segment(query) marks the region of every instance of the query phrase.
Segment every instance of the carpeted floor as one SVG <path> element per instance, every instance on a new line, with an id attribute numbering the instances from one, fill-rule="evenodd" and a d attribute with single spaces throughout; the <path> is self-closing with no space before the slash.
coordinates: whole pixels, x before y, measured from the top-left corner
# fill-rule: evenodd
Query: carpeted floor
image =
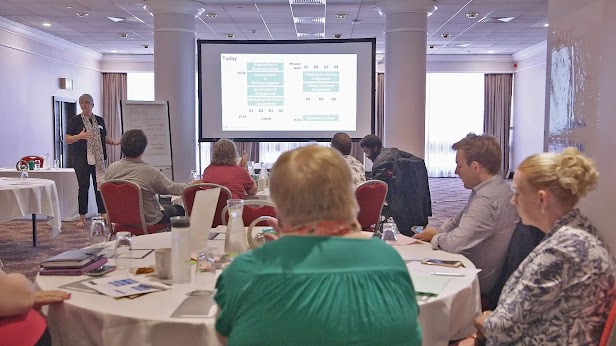
<path id="1" fill-rule="evenodd" d="M 43 221 L 37 221 L 38 247 L 32 247 L 32 226 L 31 221 L 21 220 L 0 223 L 0 258 L 4 265 L 4 270 L 8 272 L 19 272 L 31 279 L 35 277 L 39 267 L 39 263 L 45 259 L 60 253 L 66 250 L 84 247 L 88 245 L 88 236 L 89 224 L 83 229 L 76 228 L 77 222 L 63 222 L 61 233 L 55 239 L 51 239 L 51 228 Z M 431 190 L 433 213 L 434 217 L 430 218 L 429 225 L 437 227 L 461 210 L 468 198 L 470 192 L 463 188 L 461 180 L 457 178 L 431 178 L 429 182 Z"/>

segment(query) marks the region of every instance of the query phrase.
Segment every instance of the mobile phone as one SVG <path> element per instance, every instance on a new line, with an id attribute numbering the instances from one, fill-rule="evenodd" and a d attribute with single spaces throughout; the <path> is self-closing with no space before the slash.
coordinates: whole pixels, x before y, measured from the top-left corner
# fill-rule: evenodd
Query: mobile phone
<path id="1" fill-rule="evenodd" d="M 459 261 L 449 260 L 429 259 L 423 259 L 421 263 L 423 264 L 450 267 L 458 268 L 458 267 L 462 266 L 462 262 Z"/>
<path id="2" fill-rule="evenodd" d="M 412 232 L 416 234 L 417 234 L 421 233 L 424 229 L 424 227 L 422 226 L 414 226 L 412 227 L 411 228 Z"/>
<path id="3" fill-rule="evenodd" d="M 101 267 L 100 267 L 93 270 L 87 273 L 86 275 L 94 277 L 99 277 L 104 275 L 116 269 L 116 266 L 106 265 Z"/>

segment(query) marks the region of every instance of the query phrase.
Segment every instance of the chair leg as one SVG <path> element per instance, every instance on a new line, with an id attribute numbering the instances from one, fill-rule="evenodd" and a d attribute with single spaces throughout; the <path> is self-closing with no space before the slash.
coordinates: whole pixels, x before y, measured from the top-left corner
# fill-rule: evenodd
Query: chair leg
<path id="1" fill-rule="evenodd" d="M 36 214 L 32 214 L 32 221 L 33 247 L 36 247 L 37 245 L 37 236 L 36 219 Z"/>

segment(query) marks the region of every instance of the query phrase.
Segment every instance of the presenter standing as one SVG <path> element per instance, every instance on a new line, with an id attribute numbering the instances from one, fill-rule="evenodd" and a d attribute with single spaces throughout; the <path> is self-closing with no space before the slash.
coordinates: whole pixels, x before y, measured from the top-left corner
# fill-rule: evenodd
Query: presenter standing
<path id="1" fill-rule="evenodd" d="M 81 228 L 85 228 L 85 216 L 88 210 L 88 193 L 90 186 L 90 176 L 92 176 L 98 210 L 105 218 L 105 209 L 97 184 L 97 176 L 99 179 L 98 183 L 102 182 L 105 175 L 105 161 L 107 158 L 106 146 L 102 144 L 119 145 L 120 141 L 114 140 L 108 136 L 103 118 L 95 115 L 92 112 L 94 104 L 92 96 L 88 94 L 83 94 L 79 99 L 79 105 L 82 110 L 81 114 L 72 118 L 67 126 L 67 132 L 65 138 L 65 142 L 70 145 L 72 149 L 71 162 L 76 174 L 78 182 L 78 187 L 79 221 L 76 227 Z"/>

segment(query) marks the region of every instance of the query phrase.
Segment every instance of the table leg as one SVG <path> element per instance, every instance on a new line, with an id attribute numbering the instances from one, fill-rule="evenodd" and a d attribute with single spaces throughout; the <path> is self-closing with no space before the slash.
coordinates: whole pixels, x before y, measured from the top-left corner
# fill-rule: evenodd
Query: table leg
<path id="1" fill-rule="evenodd" d="M 35 247 L 37 246 L 37 242 L 36 225 L 36 214 L 32 214 L 32 223 L 33 241 L 33 247 Z"/>

